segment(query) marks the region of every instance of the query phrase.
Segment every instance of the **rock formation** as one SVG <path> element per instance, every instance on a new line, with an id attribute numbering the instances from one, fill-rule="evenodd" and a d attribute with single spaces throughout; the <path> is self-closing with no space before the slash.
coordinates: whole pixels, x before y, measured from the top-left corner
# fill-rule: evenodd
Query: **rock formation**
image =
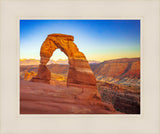
<path id="1" fill-rule="evenodd" d="M 24 80 L 29 81 L 33 78 L 32 77 L 36 76 L 38 74 L 33 71 L 29 72 L 26 70 L 25 69 Z"/>
<path id="2" fill-rule="evenodd" d="M 70 87 L 58 87 L 48 84 L 33 82 L 29 82 L 21 79 L 20 84 L 20 114 L 120 114 L 120 112 L 116 111 L 112 104 L 110 103 L 105 103 L 100 100 L 94 99 L 95 98 L 89 99 L 84 99 L 83 94 L 84 94 L 83 89 L 84 88 Z M 89 93 L 92 93 L 92 90 L 88 89 Z M 84 96 L 88 96 L 87 91 Z"/>
<path id="3" fill-rule="evenodd" d="M 47 67 L 48 66 L 40 64 L 38 70 L 38 74 L 35 78 L 34 76 L 31 81 L 33 82 L 37 82 L 38 81 L 39 82 L 48 83 L 49 85 L 51 77 L 51 73 Z"/>
<path id="4" fill-rule="evenodd" d="M 67 81 L 67 86 L 76 86 L 76 87 L 80 85 L 81 87 L 85 86 L 89 87 L 91 86 L 96 88 L 96 80 L 94 75 L 85 56 L 82 52 L 80 52 L 76 45 L 73 41 L 74 41 L 74 37 L 69 35 L 61 34 L 50 34 L 43 43 L 41 47 L 40 53 L 41 59 L 40 58 L 40 63 L 38 71 L 38 75 L 31 80 L 32 81 L 37 81 L 46 83 L 50 83 L 51 76 L 51 72 L 48 69 L 46 65 L 50 59 L 50 58 L 55 50 L 58 49 L 58 48 L 68 56 L 69 66 L 68 76 Z"/>
<path id="5" fill-rule="evenodd" d="M 105 61 L 99 64 L 91 65 L 90 65 L 92 70 L 93 70 L 95 76 L 98 82 L 99 81 L 104 81 L 112 83 L 122 84 L 130 86 L 134 86 L 139 87 L 140 85 L 140 58 L 121 58 L 123 59 L 118 59 Z"/>

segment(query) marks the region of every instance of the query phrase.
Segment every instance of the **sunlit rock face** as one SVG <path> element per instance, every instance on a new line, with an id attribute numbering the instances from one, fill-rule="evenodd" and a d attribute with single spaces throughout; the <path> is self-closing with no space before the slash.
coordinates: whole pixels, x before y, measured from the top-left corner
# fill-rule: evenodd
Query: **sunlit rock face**
<path id="1" fill-rule="evenodd" d="M 58 48 L 68 56 L 69 65 L 69 69 L 67 81 L 67 86 L 78 86 L 84 87 L 82 86 L 89 87 L 95 87 L 96 89 L 96 80 L 94 75 L 85 56 L 82 52 L 80 52 L 76 45 L 73 41 L 74 41 L 74 37 L 70 35 L 60 34 L 50 34 L 43 43 L 41 47 L 40 53 L 41 59 L 40 58 L 40 63 L 38 71 L 38 75 L 31 80 L 32 81 L 42 82 L 46 83 L 50 83 L 51 77 L 50 73 L 51 74 L 46 65 L 50 59 L 50 58 L 55 50 L 58 49 Z"/>
<path id="2" fill-rule="evenodd" d="M 31 81 L 34 82 L 41 82 L 50 84 L 51 77 L 51 73 L 47 67 L 46 65 L 40 64 L 38 69 L 38 73 L 36 77 L 33 77 Z"/>

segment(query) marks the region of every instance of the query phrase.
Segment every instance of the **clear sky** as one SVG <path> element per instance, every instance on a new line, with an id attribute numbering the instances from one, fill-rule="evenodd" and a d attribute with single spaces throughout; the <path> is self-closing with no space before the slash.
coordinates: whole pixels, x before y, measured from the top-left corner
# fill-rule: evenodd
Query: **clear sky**
<path id="1" fill-rule="evenodd" d="M 102 61 L 111 59 L 124 58 L 140 57 L 140 20 L 20 20 L 20 59 L 27 58 L 40 59 L 40 48 L 43 42 L 46 38 L 48 34 L 56 33 L 60 33 L 64 34 L 73 35 L 75 40 L 74 41 L 77 46 L 81 52 L 83 52 L 88 60 L 93 60 Z M 50 58 L 54 60 L 63 59 L 67 59 L 66 55 L 58 49 L 52 54 L 54 55 Z"/>

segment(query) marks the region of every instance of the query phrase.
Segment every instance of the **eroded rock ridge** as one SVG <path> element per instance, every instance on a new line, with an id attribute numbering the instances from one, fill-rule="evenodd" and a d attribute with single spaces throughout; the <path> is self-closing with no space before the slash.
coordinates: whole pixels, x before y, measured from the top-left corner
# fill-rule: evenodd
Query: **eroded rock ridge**
<path id="1" fill-rule="evenodd" d="M 32 81 L 48 83 L 50 83 L 51 77 L 51 73 L 46 66 L 52 55 L 56 49 L 60 49 L 61 51 L 65 53 L 68 58 L 69 64 L 69 68 L 67 82 L 67 86 L 82 86 L 80 87 L 87 86 L 92 86 L 96 87 L 96 80 L 94 75 L 85 56 L 82 52 L 80 52 L 76 45 L 73 41 L 74 41 L 74 37 L 70 35 L 60 34 L 50 34 L 43 43 L 41 47 L 40 54 L 41 60 L 40 58 L 40 63 L 38 71 L 38 75 L 31 80 Z"/>

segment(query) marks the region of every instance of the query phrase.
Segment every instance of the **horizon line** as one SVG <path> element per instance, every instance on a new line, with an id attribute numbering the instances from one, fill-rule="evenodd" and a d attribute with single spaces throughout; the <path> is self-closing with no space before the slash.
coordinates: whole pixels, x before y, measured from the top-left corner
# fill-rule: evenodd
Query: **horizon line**
<path id="1" fill-rule="evenodd" d="M 110 60 L 123 59 L 127 59 L 140 58 L 140 56 L 138 57 L 127 57 L 115 58 L 107 59 L 102 61 L 98 60 L 93 60 L 95 59 L 89 60 L 86 61 L 97 61 L 101 62 Z M 40 57 L 39 59 L 35 58 L 21 58 L 18 60 L 40 60 Z M 51 59 L 50 60 L 54 61 L 65 60 L 69 60 L 67 59 L 61 59 L 55 60 Z"/>

